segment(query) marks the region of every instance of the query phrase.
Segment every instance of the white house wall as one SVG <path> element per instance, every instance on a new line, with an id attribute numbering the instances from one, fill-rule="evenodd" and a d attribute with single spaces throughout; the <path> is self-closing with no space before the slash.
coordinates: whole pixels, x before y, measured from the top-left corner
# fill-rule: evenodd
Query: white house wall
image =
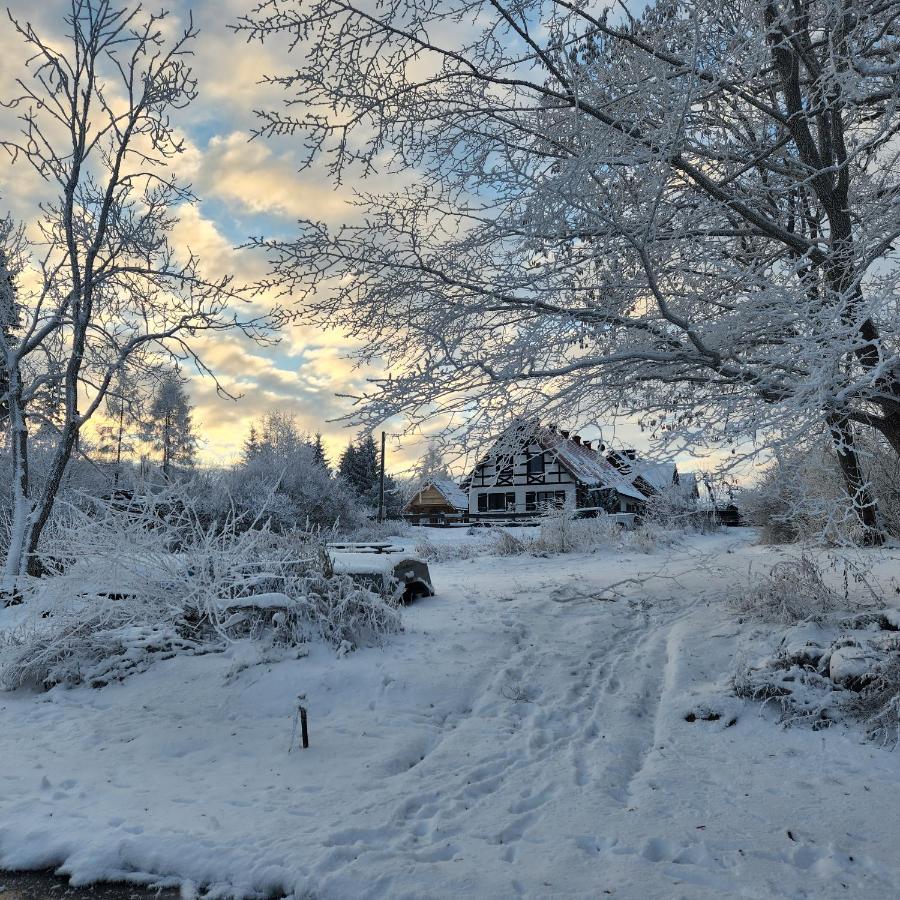
<path id="1" fill-rule="evenodd" d="M 471 514 L 479 514 L 478 501 L 479 494 L 498 494 L 515 493 L 515 510 L 507 509 L 506 513 L 526 513 L 526 493 L 541 491 L 560 491 L 566 493 L 566 502 L 574 506 L 576 497 L 576 484 L 568 471 L 555 460 L 550 452 L 544 452 L 544 471 L 541 475 L 528 472 L 528 455 L 522 453 L 515 456 L 512 468 L 511 478 L 509 472 L 498 474 L 496 466 L 491 462 L 484 463 L 477 467 L 473 474 L 469 491 L 469 510 Z M 533 448 L 535 457 L 541 452 L 538 448 Z"/>
<path id="2" fill-rule="evenodd" d="M 554 456 L 552 451 L 544 451 L 544 473 L 528 473 L 528 456 L 525 452 L 515 455 L 511 471 L 508 466 L 499 473 L 493 460 L 477 466 L 472 475 L 468 498 L 470 514 L 474 516 L 497 516 L 532 513 L 527 507 L 526 496 L 529 492 L 548 491 L 565 493 L 566 503 L 574 507 L 577 502 L 577 483 L 571 474 Z M 479 510 L 479 494 L 504 494 L 515 493 L 515 509 L 498 510 Z M 620 512 L 635 512 L 633 501 L 619 494 L 617 507 Z M 530 453 L 536 456 L 543 452 L 535 446 Z"/>

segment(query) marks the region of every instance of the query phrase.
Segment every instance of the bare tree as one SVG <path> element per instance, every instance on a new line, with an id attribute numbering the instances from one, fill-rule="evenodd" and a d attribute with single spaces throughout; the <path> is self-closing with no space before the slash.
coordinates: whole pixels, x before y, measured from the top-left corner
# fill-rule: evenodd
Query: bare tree
<path id="1" fill-rule="evenodd" d="M 847 488 L 868 539 L 879 540 L 876 503 L 861 472 L 853 430 L 876 429 L 900 454 L 900 310 L 895 242 L 900 233 L 897 134 L 900 117 L 900 1 L 812 0 L 655 0 L 639 18 L 610 15 L 600 0 L 389 0 L 374 7 L 341 0 L 263 2 L 236 27 L 253 40 L 288 36 L 304 60 L 298 70 L 272 77 L 288 94 L 286 109 L 264 114 L 259 134 L 301 136 L 311 161 L 321 157 L 338 179 L 348 171 L 401 171 L 413 184 L 390 195 L 360 194 L 365 219 L 335 231 L 310 221 L 294 241 L 256 241 L 271 252 L 274 283 L 302 293 L 305 318 L 367 336 L 360 356 L 384 358 L 390 373 L 363 397 L 360 417 L 369 425 L 403 410 L 415 426 L 435 411 L 471 422 L 472 397 L 478 398 L 485 429 L 517 414 L 542 415 L 549 421 L 635 416 L 660 441 L 761 447 L 820 428 L 836 443 Z"/>
<path id="2" fill-rule="evenodd" d="M 21 135 L 1 141 L 15 162 L 27 162 L 57 193 L 56 199 L 39 205 L 26 225 L 27 240 L 11 240 L 18 233 L 8 227 L 7 261 L 16 259 L 2 308 L 16 307 L 16 320 L 0 332 L 14 472 L 13 528 L 1 588 L 13 592 L 24 573 L 38 574 L 36 550 L 82 428 L 102 404 L 111 385 L 123 368 L 139 374 L 156 371 L 163 361 L 187 359 L 211 375 L 190 342 L 198 333 L 238 327 L 254 339 L 265 340 L 271 322 L 259 318 L 241 319 L 232 308 L 243 296 L 228 276 L 210 280 L 201 273 L 195 256 L 172 245 L 171 237 L 180 206 L 196 199 L 172 174 L 168 164 L 184 147 L 170 116 L 186 107 L 196 97 L 196 82 L 190 67 L 190 45 L 197 32 L 191 20 L 180 36 L 166 37 L 166 13 L 146 14 L 138 4 L 118 9 L 105 0 L 72 0 L 65 18 L 66 41 L 50 40 L 25 23 L 10 18 L 28 53 L 30 76 L 18 81 L 19 95 L 7 104 L 20 113 Z M 28 478 L 29 425 L 52 425 L 57 436 L 48 473 L 38 486 Z"/>

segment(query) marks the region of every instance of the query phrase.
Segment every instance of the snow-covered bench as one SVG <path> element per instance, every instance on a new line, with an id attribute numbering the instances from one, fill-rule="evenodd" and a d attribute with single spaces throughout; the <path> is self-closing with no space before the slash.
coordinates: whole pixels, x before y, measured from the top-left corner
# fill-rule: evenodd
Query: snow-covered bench
<path id="1" fill-rule="evenodd" d="M 335 572 L 349 575 L 379 591 L 389 592 L 399 588 L 404 602 L 410 602 L 421 597 L 429 597 L 435 594 L 428 566 L 423 560 L 409 555 L 401 548 L 386 544 L 358 544 L 343 543 L 329 545 L 328 550 Z"/>

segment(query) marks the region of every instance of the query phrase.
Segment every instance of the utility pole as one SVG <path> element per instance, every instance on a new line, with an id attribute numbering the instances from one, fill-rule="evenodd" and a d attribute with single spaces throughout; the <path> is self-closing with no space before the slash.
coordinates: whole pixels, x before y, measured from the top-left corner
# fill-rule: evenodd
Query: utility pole
<path id="1" fill-rule="evenodd" d="M 378 515 L 377 519 L 379 523 L 384 522 L 384 497 L 385 475 L 385 459 L 386 433 L 382 430 L 381 435 L 380 469 L 379 484 L 379 496 Z"/>

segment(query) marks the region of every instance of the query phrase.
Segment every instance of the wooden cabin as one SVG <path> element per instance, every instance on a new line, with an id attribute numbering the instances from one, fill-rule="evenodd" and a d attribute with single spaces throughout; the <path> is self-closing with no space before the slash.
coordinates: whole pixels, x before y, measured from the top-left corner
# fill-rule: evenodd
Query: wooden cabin
<path id="1" fill-rule="evenodd" d="M 467 493 L 450 478 L 435 478 L 426 481 L 406 505 L 403 510 L 403 517 L 413 524 L 441 525 L 464 521 L 468 512 L 469 505 Z"/>

